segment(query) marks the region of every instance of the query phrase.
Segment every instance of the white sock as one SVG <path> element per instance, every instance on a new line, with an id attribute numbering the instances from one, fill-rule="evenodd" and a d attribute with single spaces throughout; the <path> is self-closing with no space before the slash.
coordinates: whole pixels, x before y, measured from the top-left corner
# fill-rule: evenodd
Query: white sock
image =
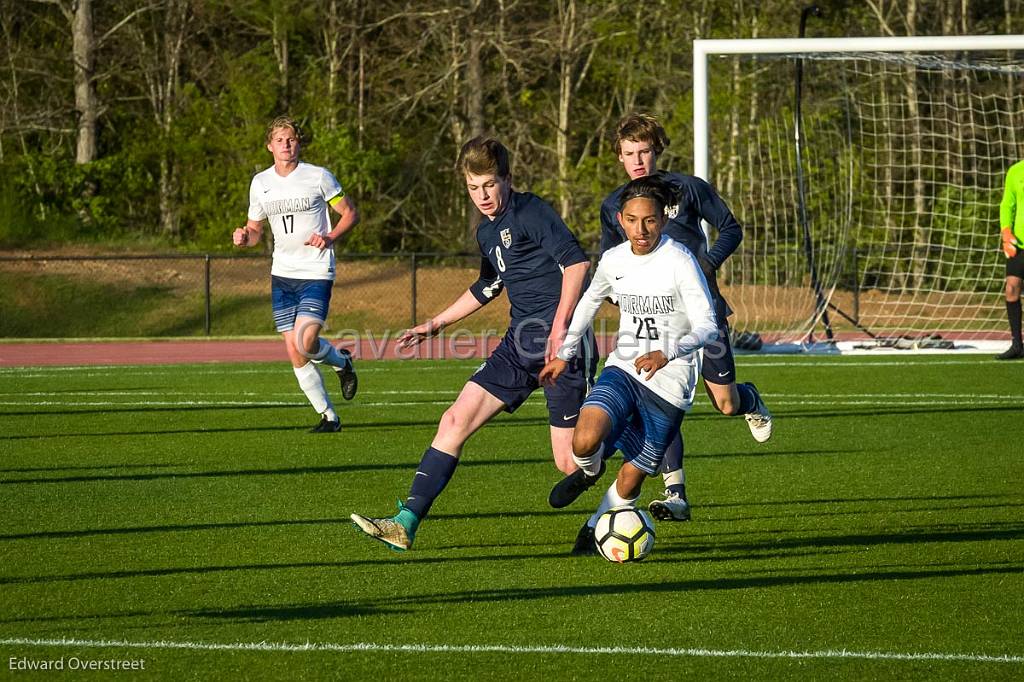
<path id="1" fill-rule="evenodd" d="M 344 367 L 350 362 L 345 356 L 341 355 L 336 347 L 321 336 L 318 340 L 319 344 L 317 349 L 310 359 L 315 363 L 324 363 L 336 367 Z"/>
<path id="2" fill-rule="evenodd" d="M 614 507 L 623 506 L 635 506 L 638 496 L 631 499 L 622 498 L 617 492 L 617 483 L 613 482 L 606 492 L 597 510 L 586 523 L 590 527 L 595 527 L 598 520 L 605 512 Z"/>
<path id="3" fill-rule="evenodd" d="M 337 421 L 337 416 L 326 390 L 322 377 L 316 365 L 311 362 L 301 367 L 293 368 L 300 387 L 315 410 L 319 413 L 325 415 L 330 421 Z"/>
<path id="4" fill-rule="evenodd" d="M 674 471 L 663 473 L 663 478 L 666 488 L 672 485 L 685 485 L 685 474 L 682 468 Z"/>
<path id="5" fill-rule="evenodd" d="M 603 442 L 596 451 L 592 455 L 585 457 L 577 456 L 574 452 L 573 457 L 574 462 L 589 476 L 594 476 L 598 474 L 602 460 L 604 449 Z"/>

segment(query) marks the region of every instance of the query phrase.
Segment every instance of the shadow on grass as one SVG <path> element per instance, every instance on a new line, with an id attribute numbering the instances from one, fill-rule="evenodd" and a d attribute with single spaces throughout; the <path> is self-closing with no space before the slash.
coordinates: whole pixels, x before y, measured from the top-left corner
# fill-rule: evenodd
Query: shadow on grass
<path id="1" fill-rule="evenodd" d="M 539 588 L 521 587 L 447 591 L 319 603 L 272 605 L 248 605 L 229 608 L 209 608 L 163 612 L 141 611 L 101 614 L 33 617 L 0 619 L 2 624 L 50 622 L 172 616 L 176 619 L 195 619 L 253 623 L 283 621 L 321 620 L 382 613 L 422 613 L 434 606 L 517 602 L 586 597 L 634 598 L 644 595 L 673 594 L 700 591 L 787 588 L 796 586 L 925 580 L 964 577 L 1024 574 L 1024 566 L 1000 564 L 964 567 L 881 570 L 876 567 L 852 567 L 846 571 L 831 570 L 811 573 L 754 575 L 657 582 L 630 582 L 600 585 L 577 585 Z M 297 564 L 279 566 L 274 568 L 332 567 L 331 564 Z M 417 560 L 418 564 L 444 561 L 440 559 Z M 578 560 L 600 562 L 597 558 L 589 557 Z M 222 570 L 244 569 L 247 567 L 230 567 Z"/>
<path id="2" fill-rule="evenodd" d="M 0 480 L 0 486 L 24 484 L 58 484 L 82 482 L 129 481 L 142 481 L 171 479 L 216 478 L 250 476 L 270 476 L 324 474 L 344 474 L 356 472 L 369 472 L 398 470 L 414 472 L 415 461 L 410 460 L 396 463 L 366 463 L 319 466 L 241 469 L 217 471 L 187 471 L 126 474 L 90 475 Z M 460 464 L 460 468 L 492 466 L 516 466 L 526 464 L 546 464 L 551 462 L 550 456 L 541 458 L 477 459 L 469 458 Z"/>
<path id="3" fill-rule="evenodd" d="M 921 527 L 904 532 L 844 535 L 829 535 L 800 538 L 786 537 L 779 540 L 775 534 L 761 542 L 695 542 L 691 540 L 658 548 L 657 556 L 662 562 L 677 556 L 688 562 L 731 562 L 755 559 L 834 555 L 849 547 L 867 548 L 893 544 L 908 545 L 942 542 L 977 542 L 1024 539 L 1024 526 L 1011 524 L 980 525 L 977 529 Z M 307 569 L 332 569 L 389 566 L 399 563 L 411 566 L 426 566 L 434 564 L 468 564 L 512 561 L 565 559 L 575 561 L 597 560 L 593 558 L 571 558 L 560 552 L 513 552 L 514 545 L 502 543 L 474 547 L 488 547 L 497 553 L 452 556 L 453 547 L 432 548 L 433 554 L 421 555 L 392 553 L 380 545 L 380 558 L 335 562 L 307 562 L 159 568 L 116 571 L 97 571 L 60 575 L 18 576 L 0 578 L 0 585 L 35 584 L 97 580 L 128 579 L 238 572 Z M 875 574 L 863 572 L 864 566 L 850 566 L 848 574 L 780 576 L 774 571 L 768 575 L 740 580 L 727 578 L 671 583 L 677 589 L 727 589 L 781 585 L 927 578 L 992 573 L 1024 573 L 1024 566 L 1000 563 L 999 568 L 981 569 L 975 567 L 944 570 L 898 571 Z M 660 591 L 663 586 L 643 583 L 628 586 L 636 591 Z M 571 588 L 563 595 L 590 594 L 598 588 Z M 568 549 L 568 544 L 560 541 L 530 546 L 544 546 Z M 740 554 L 705 557 L 701 553 L 734 551 Z"/>

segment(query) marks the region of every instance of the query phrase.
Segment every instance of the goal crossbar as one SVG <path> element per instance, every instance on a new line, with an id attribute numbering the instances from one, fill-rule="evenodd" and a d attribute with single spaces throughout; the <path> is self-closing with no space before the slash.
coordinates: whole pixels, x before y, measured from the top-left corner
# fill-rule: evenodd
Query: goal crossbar
<path id="1" fill-rule="evenodd" d="M 1024 35 L 971 35 L 964 36 L 855 37 L 851 38 L 729 39 L 698 39 L 693 41 L 694 153 L 694 175 L 709 181 L 708 58 L 713 55 L 738 54 L 834 53 L 843 52 L 923 52 L 1024 50 Z"/>

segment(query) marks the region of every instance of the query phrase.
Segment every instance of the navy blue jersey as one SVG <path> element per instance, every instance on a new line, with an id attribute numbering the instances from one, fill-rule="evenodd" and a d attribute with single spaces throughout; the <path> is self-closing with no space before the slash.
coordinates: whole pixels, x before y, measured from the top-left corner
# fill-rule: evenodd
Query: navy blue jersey
<path id="1" fill-rule="evenodd" d="M 532 193 L 511 192 L 507 209 L 493 220 L 484 217 L 477 228 L 477 238 L 482 256 L 479 280 L 469 288 L 480 303 L 487 304 L 506 287 L 511 306 L 511 329 L 526 321 L 532 321 L 532 325 L 543 323 L 550 327 L 560 300 L 563 268 L 589 260 L 575 237 L 550 205 Z"/>
<path id="2" fill-rule="evenodd" d="M 678 206 L 668 208 L 669 219 L 663 233 L 683 244 L 699 259 L 705 258 L 716 271 L 722 264 L 738 247 L 742 240 L 742 228 L 725 203 L 710 184 L 698 177 L 660 171 L 656 174 L 663 180 L 672 184 L 682 195 Z M 601 252 L 626 241 L 627 237 L 619 224 L 616 215 L 619 211 L 619 198 L 626 185 L 622 184 L 603 201 L 601 208 Z M 702 218 L 718 230 L 718 236 L 713 246 L 708 250 L 706 238 L 700 223 Z"/>

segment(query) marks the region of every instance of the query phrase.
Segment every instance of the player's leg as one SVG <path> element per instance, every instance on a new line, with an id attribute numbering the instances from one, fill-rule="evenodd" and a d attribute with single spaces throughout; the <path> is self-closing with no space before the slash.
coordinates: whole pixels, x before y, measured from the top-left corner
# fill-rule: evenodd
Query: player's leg
<path id="1" fill-rule="evenodd" d="M 343 399 L 350 400 L 354 397 L 358 387 L 358 382 L 351 356 L 348 350 L 335 348 L 328 340 L 320 336 L 321 330 L 326 321 L 331 297 L 333 282 L 328 280 L 314 280 L 305 282 L 301 290 L 295 326 L 296 336 L 296 350 L 308 359 L 317 364 L 327 364 L 332 368 L 339 380 Z"/>
<path id="2" fill-rule="evenodd" d="M 999 355 L 995 359 L 1006 360 L 1024 358 L 1024 342 L 1022 342 L 1022 312 L 1021 293 L 1024 274 L 1024 249 L 1019 249 L 1013 258 L 1007 259 L 1005 287 L 1005 299 L 1011 338 L 1011 347 Z"/>
<path id="3" fill-rule="evenodd" d="M 582 404 L 594 382 L 594 375 L 596 368 L 596 360 L 592 361 L 588 352 L 585 357 L 578 357 L 574 359 L 553 386 L 545 386 L 544 390 L 549 416 L 549 424 L 552 452 L 557 469 L 568 476 L 579 468 L 573 458 L 573 438 L 575 426 L 579 418 Z M 596 358 L 596 343 L 593 351 Z"/>
<path id="4" fill-rule="evenodd" d="M 397 550 L 408 549 L 411 545 L 418 526 L 453 475 L 466 440 L 495 415 L 504 409 L 511 412 L 518 408 L 538 386 L 523 366 L 509 334 L 503 340 L 480 369 L 471 377 L 456 400 L 442 416 L 430 447 L 424 452 L 412 482 L 406 503 L 399 505 L 399 513 L 389 519 L 369 518 L 354 514 L 350 517 L 362 531 Z"/>
<path id="5" fill-rule="evenodd" d="M 396 550 L 402 551 L 411 548 L 418 527 L 453 476 L 466 440 L 505 407 L 504 403 L 471 380 L 464 387 L 458 398 L 442 415 L 434 439 L 422 456 L 411 483 L 409 495 L 404 503 L 399 503 L 398 513 L 389 518 L 372 518 L 353 513 L 350 518 L 360 530 Z"/>
<path id="6" fill-rule="evenodd" d="M 737 384 L 733 352 L 729 339 L 729 328 L 726 322 L 720 326 L 718 337 L 707 345 L 704 350 L 701 370 L 706 392 L 712 404 L 720 413 L 730 416 L 744 415 L 755 441 L 764 442 L 771 438 L 773 427 L 773 417 L 753 383 Z"/>
<path id="7" fill-rule="evenodd" d="M 272 306 L 276 330 L 281 334 L 297 381 L 300 388 L 320 417 L 320 422 L 310 430 L 316 433 L 337 432 L 340 428 L 340 422 L 328 395 L 318 368 L 301 350 L 301 342 L 297 344 L 296 328 L 303 281 L 277 277 L 272 277 Z"/>
<path id="8" fill-rule="evenodd" d="M 684 443 L 683 434 L 679 432 L 666 449 L 661 468 L 665 485 L 665 494 L 663 499 L 655 500 L 648 505 L 648 509 L 654 517 L 660 520 L 675 521 L 688 521 L 691 517 L 691 510 L 686 493 L 685 480 L 685 472 L 682 465 L 683 461 Z"/>

